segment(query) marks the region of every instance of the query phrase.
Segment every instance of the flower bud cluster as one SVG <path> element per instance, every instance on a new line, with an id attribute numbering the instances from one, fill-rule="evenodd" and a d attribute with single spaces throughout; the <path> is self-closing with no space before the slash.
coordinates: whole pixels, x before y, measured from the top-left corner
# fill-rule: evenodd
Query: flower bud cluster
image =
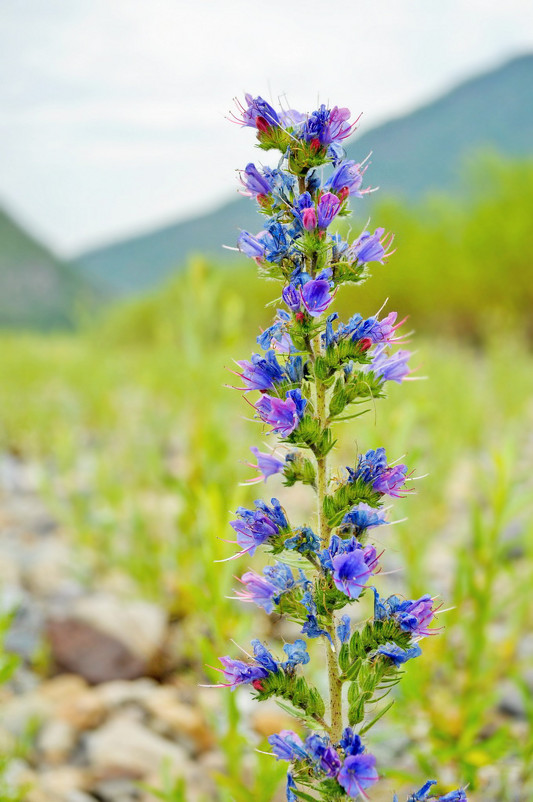
<path id="1" fill-rule="evenodd" d="M 287 488 L 300 481 L 314 489 L 317 499 L 317 521 L 294 525 L 278 499 L 255 500 L 253 510 L 240 506 L 232 523 L 238 550 L 229 560 L 263 549 L 276 558 L 259 573 L 248 569 L 238 580 L 235 598 L 288 618 L 300 626 L 300 638 L 283 646 L 287 659 L 278 661 L 258 639 L 252 641 L 253 653 L 244 659 L 220 657 L 225 687 L 252 686 L 258 700 L 276 698 L 289 701 L 311 733 L 305 738 L 287 729 L 268 738 L 274 757 L 288 762 L 287 799 L 312 798 L 298 789 L 308 787 L 324 802 L 362 796 L 380 779 L 375 761 L 360 738 L 382 714 L 365 723 L 368 705 L 375 705 L 400 678 L 403 665 L 421 654 L 420 640 L 437 632 L 432 626 L 438 608 L 429 594 L 413 600 L 392 596 L 382 599 L 377 589 L 382 554 L 371 541 L 374 529 L 388 527 L 386 500 L 405 495 L 410 476 L 406 465 L 390 462 L 383 447 L 358 454 L 352 466 L 335 476 L 328 470 L 327 459 L 335 443 L 332 432 L 335 422 L 359 415 L 352 409 L 385 396 L 386 383 L 410 379 L 409 352 L 396 346 L 403 343 L 397 312 L 365 318 L 356 313 L 344 324 L 331 309 L 341 285 L 366 279 L 370 263 L 384 263 L 391 254 L 392 238 L 383 228 L 362 231 L 351 244 L 333 231 L 338 220 L 350 214 L 349 203 L 371 191 L 363 186 L 368 164 L 347 159 L 342 144 L 355 128 L 348 109 L 323 106 L 307 115 L 291 109 L 277 111 L 263 98 L 246 95 L 233 120 L 255 131 L 260 149 L 280 151 L 277 168 L 250 163 L 240 172 L 241 192 L 253 200 L 266 219 L 259 233 L 240 232 L 237 249 L 256 262 L 261 274 L 281 282 L 279 305 L 274 322 L 256 338 L 261 351 L 236 362 L 240 388 L 253 410 L 254 417 L 274 442 L 270 454 L 252 446 L 257 482 L 279 474 Z M 330 698 L 328 711 L 320 693 L 307 683 L 301 669 L 310 661 L 307 641 L 320 638 L 326 650 Z M 362 615 L 338 614 L 360 602 L 367 593 L 374 593 L 374 615 L 361 626 L 351 627 Z M 461 802 L 467 798 L 461 789 L 435 798 L 430 780 L 406 802 L 437 799 L 441 802 Z"/>

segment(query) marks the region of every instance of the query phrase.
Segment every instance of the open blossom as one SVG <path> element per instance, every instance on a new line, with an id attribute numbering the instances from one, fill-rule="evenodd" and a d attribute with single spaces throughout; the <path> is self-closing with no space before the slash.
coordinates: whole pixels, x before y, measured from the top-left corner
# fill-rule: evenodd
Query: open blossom
<path id="1" fill-rule="evenodd" d="M 255 236 L 246 231 L 242 231 L 237 242 L 239 250 L 247 256 L 254 259 L 260 259 L 264 256 L 265 250 L 265 246 L 259 235 Z"/>
<path id="2" fill-rule="evenodd" d="M 435 615 L 432 597 L 427 594 L 416 600 L 403 600 L 396 596 L 391 596 L 386 599 L 380 599 L 379 593 L 374 589 L 375 598 L 374 607 L 374 616 L 375 620 L 394 619 L 402 629 L 417 637 L 423 637 L 431 634 L 429 626 Z"/>
<path id="3" fill-rule="evenodd" d="M 372 508 L 364 503 L 360 503 L 344 516 L 340 525 L 340 530 L 343 534 L 350 533 L 355 535 L 359 535 L 368 529 L 389 523 L 385 519 L 385 513 L 381 510 Z"/>
<path id="4" fill-rule="evenodd" d="M 283 471 L 285 464 L 285 462 L 278 459 L 271 454 L 262 452 L 261 453 L 257 447 L 250 447 L 250 451 L 255 455 L 257 462 L 256 466 L 250 463 L 246 463 L 257 470 L 262 475 L 256 479 L 248 480 L 251 484 L 262 479 L 266 482 L 268 478 Z"/>
<path id="5" fill-rule="evenodd" d="M 324 229 L 328 227 L 340 210 L 341 202 L 335 193 L 328 192 L 320 196 L 317 209 L 317 224 L 320 229 Z"/>
<path id="6" fill-rule="evenodd" d="M 400 666 L 409 660 L 420 656 L 422 652 L 418 644 L 415 644 L 409 648 L 403 649 L 395 644 L 391 643 L 380 646 L 377 651 L 377 654 L 389 658 L 396 666 Z"/>
<path id="7" fill-rule="evenodd" d="M 289 761 L 303 759 L 307 759 L 307 752 L 301 739 L 296 733 L 290 730 L 283 730 L 278 733 L 269 736 L 268 741 L 276 758 Z"/>
<path id="8" fill-rule="evenodd" d="M 316 139 L 322 146 L 341 141 L 346 138 L 353 132 L 355 124 L 348 124 L 350 113 L 349 109 L 335 107 L 330 110 L 323 103 L 320 108 L 310 114 L 303 128 L 302 135 L 304 139 L 310 142 Z"/>
<path id="9" fill-rule="evenodd" d="M 372 574 L 377 563 L 376 554 L 375 550 L 373 546 L 368 546 L 364 549 L 360 549 L 336 555 L 332 560 L 333 570 L 333 578 L 336 588 L 352 599 L 357 599 Z"/>
<path id="10" fill-rule="evenodd" d="M 272 190 L 272 185 L 266 176 L 259 172 L 253 163 L 249 163 L 241 173 L 240 178 L 244 188 L 243 195 L 256 198 L 260 196 L 268 195 Z"/>
<path id="11" fill-rule="evenodd" d="M 287 391 L 285 400 L 267 395 L 263 395 L 259 401 L 255 404 L 255 408 L 264 422 L 272 426 L 272 431 L 284 437 L 288 437 L 297 427 L 302 417 L 307 403 L 306 399 L 303 399 L 300 391 L 298 389 Z"/>
<path id="12" fill-rule="evenodd" d="M 379 493 L 398 496 L 400 490 L 403 486 L 405 482 L 407 468 L 404 464 L 388 467 L 387 462 L 385 448 L 379 448 L 375 450 L 368 450 L 365 455 L 360 455 L 355 471 L 348 469 L 350 476 L 349 481 L 354 481 L 360 479 L 367 483 L 372 485 L 373 490 Z"/>
<path id="13" fill-rule="evenodd" d="M 377 782 L 379 778 L 375 766 L 376 761 L 374 756 L 369 754 L 361 754 L 357 755 L 352 755 L 346 758 L 343 765 L 338 774 L 337 779 L 339 783 L 350 797 L 356 798 L 360 795 L 364 795 L 365 790 Z"/>
<path id="14" fill-rule="evenodd" d="M 255 501 L 255 511 L 240 506 L 236 512 L 240 519 L 229 522 L 237 535 L 237 543 L 244 552 L 248 552 L 253 556 L 257 547 L 265 543 L 268 539 L 277 535 L 283 530 L 288 528 L 288 522 L 278 500 L 274 498 L 271 500 L 272 508 L 260 499 Z"/>
<path id="15" fill-rule="evenodd" d="M 405 321 L 405 319 L 396 324 L 396 321 L 398 316 L 396 312 L 390 312 L 386 317 L 381 320 L 375 315 L 365 319 L 359 314 L 354 314 L 347 324 L 340 324 L 336 332 L 331 331 L 329 337 L 331 342 L 338 342 L 342 339 L 349 339 L 354 342 L 362 340 L 368 340 L 371 344 L 378 345 L 391 344 L 399 341 L 402 337 L 396 337 L 395 332 Z"/>
<path id="16" fill-rule="evenodd" d="M 333 297 L 330 293 L 330 281 L 323 279 L 309 281 L 303 285 L 300 290 L 301 298 L 306 311 L 313 317 L 317 317 L 323 314 L 333 301 Z"/>
<path id="17" fill-rule="evenodd" d="M 262 392 L 274 388 L 276 384 L 285 380 L 287 377 L 284 370 L 278 362 L 275 354 L 273 350 L 268 350 L 264 356 L 257 354 L 253 354 L 250 361 L 246 360 L 237 361 L 237 365 L 242 369 L 242 373 L 238 374 L 242 379 L 244 383 L 244 390 L 249 391 L 258 390 Z"/>
<path id="18" fill-rule="evenodd" d="M 245 589 L 236 591 L 237 596 L 241 601 L 252 602 L 261 607 L 269 614 L 273 612 L 274 604 L 278 603 L 282 595 L 296 587 L 300 583 L 305 582 L 305 576 L 296 581 L 291 570 L 286 564 L 276 562 L 274 566 L 268 566 L 263 569 L 263 577 L 253 571 L 246 572 L 239 580 Z"/>
<path id="19" fill-rule="evenodd" d="M 385 381 L 394 381 L 400 384 L 410 372 L 407 362 L 413 354 L 406 350 L 400 350 L 389 356 L 385 351 L 383 347 L 377 351 L 370 364 L 367 366 L 368 370 L 373 372 L 376 376 L 380 377 Z"/>
<path id="20" fill-rule="evenodd" d="M 388 248 L 392 242 L 392 237 L 388 235 L 384 235 L 385 228 L 377 228 L 373 234 L 365 230 L 360 236 L 350 247 L 348 251 L 350 257 L 364 264 L 375 261 L 380 262 L 389 255 Z"/>
<path id="21" fill-rule="evenodd" d="M 242 125 L 263 130 L 268 127 L 274 125 L 280 125 L 280 120 L 278 115 L 271 105 L 260 96 L 254 97 L 250 94 L 246 92 L 245 99 L 246 107 L 238 102 L 238 108 L 240 112 L 240 118 L 236 118 Z"/>
<path id="22" fill-rule="evenodd" d="M 331 176 L 326 182 L 325 186 L 333 192 L 338 193 L 345 191 L 350 195 L 357 197 L 362 197 L 361 187 L 365 170 L 361 165 L 352 160 L 345 160 L 339 164 Z"/>

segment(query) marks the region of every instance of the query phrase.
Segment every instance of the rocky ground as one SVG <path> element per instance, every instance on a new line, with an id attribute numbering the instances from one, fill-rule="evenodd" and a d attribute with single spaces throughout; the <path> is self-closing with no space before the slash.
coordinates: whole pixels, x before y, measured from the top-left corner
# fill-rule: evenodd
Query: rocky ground
<path id="1" fill-rule="evenodd" d="M 37 470 L 8 455 L 0 459 L 0 585 L 3 610 L 16 608 L 17 612 L 5 645 L 23 658 L 14 678 L 0 689 L 0 754 L 12 756 L 5 776 L 8 784 L 27 787 L 24 798 L 28 802 L 153 802 L 156 798 L 139 784 L 161 786 L 161 765 L 166 764 L 171 775 L 187 779 L 188 800 L 217 798 L 212 774 L 224 764 L 210 723 L 217 714 L 218 694 L 198 687 L 173 670 L 173 654 L 178 637 L 164 610 L 153 604 L 124 596 L 103 581 L 100 589 L 89 591 L 75 578 L 77 554 L 41 500 Z M 276 706 L 262 705 L 247 716 L 251 734 L 265 735 L 291 725 L 287 718 Z M 505 700 L 508 715 L 520 721 L 524 707 L 512 686 Z M 391 801 L 392 789 L 382 787 L 380 799 Z M 399 742 L 397 759 L 402 762 L 402 748 Z M 247 705 L 248 693 L 240 697 Z"/>

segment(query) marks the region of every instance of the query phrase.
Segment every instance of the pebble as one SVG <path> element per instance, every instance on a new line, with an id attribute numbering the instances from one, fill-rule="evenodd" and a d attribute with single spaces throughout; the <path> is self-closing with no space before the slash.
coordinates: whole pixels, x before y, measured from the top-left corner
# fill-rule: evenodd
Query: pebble
<path id="1" fill-rule="evenodd" d="M 67 761 L 70 753 L 73 750 L 77 740 L 77 735 L 75 730 L 69 722 L 59 718 L 53 718 L 42 727 L 37 738 L 37 746 L 46 762 L 51 765 L 59 765 Z"/>
<path id="2" fill-rule="evenodd" d="M 102 779 L 119 775 L 134 778 L 143 778 L 167 761 L 172 771 L 177 773 L 184 768 L 187 762 L 186 752 L 182 747 L 154 733 L 129 715 L 122 713 L 115 716 L 102 727 L 86 736 L 87 755 L 94 770 Z"/>

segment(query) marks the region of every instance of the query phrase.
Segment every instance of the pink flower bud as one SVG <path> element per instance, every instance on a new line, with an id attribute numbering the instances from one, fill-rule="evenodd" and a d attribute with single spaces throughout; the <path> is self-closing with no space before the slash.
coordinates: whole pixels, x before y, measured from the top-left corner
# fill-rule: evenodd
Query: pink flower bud
<path id="1" fill-rule="evenodd" d="M 315 210 L 312 206 L 311 208 L 305 208 L 302 213 L 302 221 L 303 225 L 306 230 L 311 231 L 315 229 L 317 224 L 317 219 Z"/>

